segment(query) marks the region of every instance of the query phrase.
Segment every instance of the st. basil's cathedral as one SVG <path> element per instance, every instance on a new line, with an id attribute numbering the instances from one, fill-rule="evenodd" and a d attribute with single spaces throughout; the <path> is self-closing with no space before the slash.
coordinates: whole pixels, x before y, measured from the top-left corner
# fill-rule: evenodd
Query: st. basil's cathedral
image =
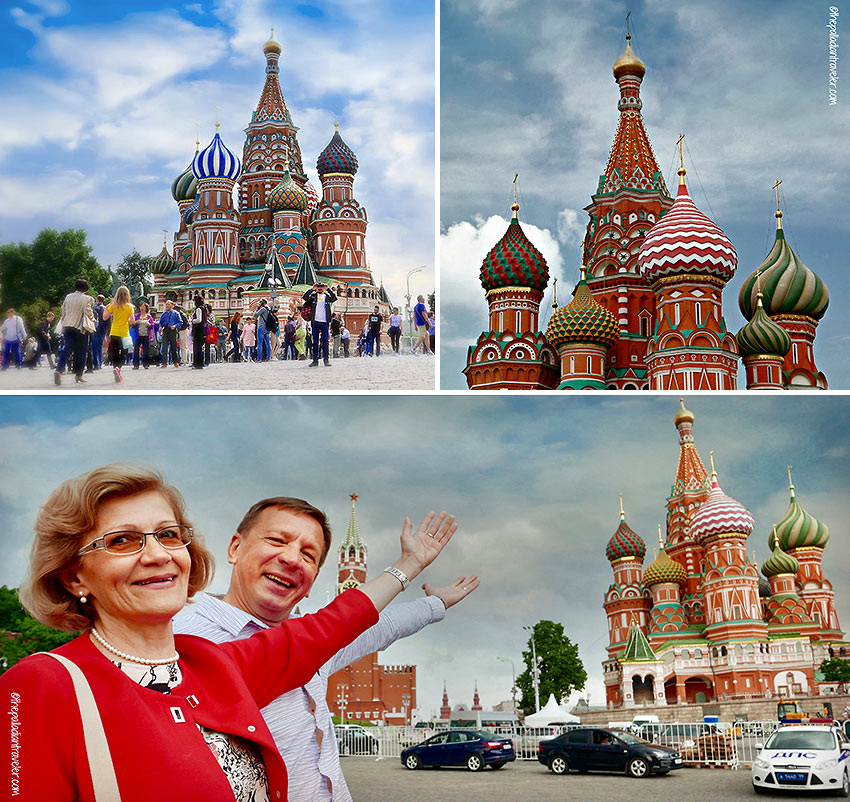
<path id="1" fill-rule="evenodd" d="M 174 236 L 171 253 L 165 243 L 153 262 L 154 284 L 151 300 L 156 311 L 163 311 L 166 300 L 187 305 L 197 293 L 212 305 L 214 315 L 227 318 L 237 311 L 251 315 L 263 298 L 275 297 L 284 319 L 300 305 L 303 293 L 317 281 L 324 281 L 339 297 L 333 310 L 342 313 L 351 332 L 359 331 L 376 304 L 387 321 L 392 307 L 383 285 L 376 286 L 366 256 L 367 213 L 353 195 L 358 160 L 337 129 L 316 162 L 321 186 L 321 197 L 305 174 L 295 125 L 284 100 L 279 81 L 279 61 L 282 49 L 272 35 L 262 48 L 266 61 L 266 81 L 246 132 L 241 161 L 225 144 L 218 132 L 203 150 L 197 142 L 194 158 L 172 184 L 172 196 L 178 207 L 179 227 Z M 234 207 L 234 188 L 238 185 L 238 209 Z"/>
<path id="2" fill-rule="evenodd" d="M 633 52 L 628 35 L 625 51 L 612 67 L 620 91 L 618 124 L 608 162 L 589 205 L 580 276 L 571 302 L 554 310 L 544 331 L 539 330 L 540 304 L 550 279 L 545 259 L 523 233 L 515 197 L 508 231 L 486 256 L 479 274 L 489 308 L 489 327 L 468 350 L 465 374 L 469 389 L 564 390 L 575 389 L 736 390 L 739 359 L 744 363 L 747 389 L 827 389 L 827 379 L 815 364 L 813 346 L 817 327 L 830 301 L 825 283 L 800 260 L 785 240 L 777 188 L 776 241 L 763 263 L 744 282 L 737 301 L 747 322 L 736 335 L 727 330 L 722 310 L 722 291 L 738 269 L 736 249 L 720 227 L 699 210 L 688 192 L 680 145 L 679 183 L 675 199 L 670 196 L 642 121 L 640 89 L 647 67 Z"/>
<path id="3" fill-rule="evenodd" d="M 790 500 L 785 514 L 770 528 L 758 523 L 770 554 L 761 567 L 747 553 L 747 538 L 757 529 L 753 516 L 744 506 L 723 491 L 712 458 L 710 475 L 697 450 L 694 438 L 694 414 L 682 404 L 674 419 L 680 446 L 678 465 L 666 506 L 666 532 L 660 530 L 657 557 L 644 568 L 647 544 L 627 523 L 621 499 L 619 526 L 608 541 L 605 553 L 615 576 L 604 597 L 609 639 L 603 673 L 608 706 L 660 705 L 819 694 L 821 680 L 817 668 L 824 659 L 847 656 L 849 647 L 839 626 L 833 586 L 823 573 L 824 553 L 830 539 L 829 528 L 800 504 L 788 468 Z"/>

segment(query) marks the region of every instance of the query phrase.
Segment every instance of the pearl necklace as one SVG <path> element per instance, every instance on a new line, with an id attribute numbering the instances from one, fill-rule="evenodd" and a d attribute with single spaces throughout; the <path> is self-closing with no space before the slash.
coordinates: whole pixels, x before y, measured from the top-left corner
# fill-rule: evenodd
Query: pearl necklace
<path id="1" fill-rule="evenodd" d="M 121 651 L 116 648 L 107 642 L 93 626 L 91 633 L 100 644 L 107 650 L 127 661 L 142 665 L 156 666 L 174 663 L 179 660 L 179 655 L 177 652 L 171 657 L 163 659 L 147 659 L 138 657 Z"/>

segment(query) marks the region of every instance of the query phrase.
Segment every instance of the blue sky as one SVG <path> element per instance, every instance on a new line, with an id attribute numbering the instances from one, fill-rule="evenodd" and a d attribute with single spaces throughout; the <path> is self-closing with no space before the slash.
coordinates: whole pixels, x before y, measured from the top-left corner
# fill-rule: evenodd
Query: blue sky
<path id="1" fill-rule="evenodd" d="M 607 161 L 618 118 L 618 90 L 610 68 L 625 47 L 625 14 L 631 10 L 632 46 L 648 67 L 641 89 L 644 123 L 669 189 L 676 186 L 676 138 L 685 132 L 689 189 L 698 207 L 721 226 L 738 250 L 738 272 L 725 289 L 723 309 L 728 328 L 736 333 L 745 322 L 737 307 L 737 294 L 745 278 L 761 264 L 773 243 L 775 201 L 771 186 L 779 178 L 786 236 L 800 259 L 826 282 L 832 303 L 818 330 L 814 358 L 833 389 L 850 389 L 845 322 L 850 299 L 844 266 L 848 243 L 850 101 L 839 54 L 838 105 L 828 106 L 828 3 L 716 1 L 684 4 L 675 0 L 570 0 L 560 3 L 511 0 L 445 0 L 441 7 L 441 388 L 463 388 L 467 348 L 487 326 L 487 306 L 478 278 L 482 258 L 504 233 L 510 216 L 514 172 L 519 172 L 520 222 L 560 280 L 559 304 L 569 301 L 568 290 L 577 280 L 580 245 L 588 217 L 584 210 Z M 551 283 L 543 304 L 544 330 L 552 300 Z"/>
<path id="2" fill-rule="evenodd" d="M 600 663 L 608 640 L 602 598 L 612 576 L 603 549 L 619 523 L 618 493 L 623 493 L 628 524 L 647 542 L 649 564 L 680 451 L 673 418 L 680 406 L 676 396 L 493 396 L 371 397 L 168 396 L 100 397 L 2 396 L 0 409 L 0 585 L 17 586 L 23 577 L 36 511 L 59 481 L 112 460 L 133 460 L 158 467 L 185 495 L 191 520 L 206 537 L 219 565 L 213 590 L 224 591 L 230 574 L 224 554 L 231 532 L 251 503 L 267 495 L 304 496 L 328 512 L 337 545 L 347 529 L 351 492 L 359 493 L 358 521 L 367 546 L 370 577 L 394 560 L 405 514 L 418 521 L 431 507 L 456 512 L 461 526 L 447 553 L 401 599 L 415 598 L 422 580 L 442 585 L 462 574 L 479 573 L 483 585 L 440 624 L 392 647 L 381 659 L 385 664 L 416 663 L 420 704 L 427 714 L 439 708 L 444 678 L 452 703 L 470 703 L 476 679 L 485 707 L 510 697 L 510 666 L 494 659 L 503 655 L 518 663 L 525 644 L 522 627 L 544 618 L 561 622 L 578 645 L 590 678 L 591 701 L 603 701 Z M 757 527 L 747 546 L 764 562 L 771 525 L 781 519 L 788 506 L 786 466 L 791 464 L 799 502 L 832 530 L 824 571 L 836 587 L 839 621 L 850 627 L 850 554 L 845 523 L 850 517 L 850 397 L 702 395 L 685 398 L 696 419 L 693 436 L 704 462 L 713 448 L 721 487 L 753 512 Z M 324 605 L 336 577 L 336 554 L 330 556 L 304 608 L 308 612 Z M 329 431 L 334 437 L 320 460 L 311 444 L 314 433 L 324 439 Z M 266 467 L 277 454 L 278 470 Z M 204 421 L 187 429 L 186 421 Z"/>
<path id="3" fill-rule="evenodd" d="M 278 0 L 208 0 L 196 3 L 14 0 L 0 11 L 0 103 L 5 121 L 0 134 L 0 242 L 30 240 L 43 226 L 85 228 L 102 265 L 115 264 L 127 252 L 158 253 L 165 228 L 170 242 L 179 218 L 170 193 L 171 183 L 191 159 L 198 129 L 203 148 L 213 136 L 218 106 L 224 143 L 241 157 L 244 134 L 266 78 L 262 49 L 272 26 L 283 49 L 279 67 L 282 89 L 296 126 L 305 168 L 318 190 L 315 161 L 333 134 L 335 121 L 360 162 L 354 193 L 368 212 L 367 255 L 377 282 L 383 278 L 393 300 L 401 305 L 408 269 L 428 265 L 411 280 L 414 293 L 434 290 L 434 8 L 427 0 L 398 4 L 385 0 L 318 0 L 309 4 Z"/>

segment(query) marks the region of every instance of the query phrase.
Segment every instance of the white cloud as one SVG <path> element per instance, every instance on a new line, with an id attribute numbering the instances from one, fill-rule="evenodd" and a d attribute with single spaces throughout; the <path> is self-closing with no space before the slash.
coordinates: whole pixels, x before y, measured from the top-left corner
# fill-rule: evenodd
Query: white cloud
<path id="1" fill-rule="evenodd" d="M 16 24 L 37 35 L 43 31 L 43 22 L 50 17 L 62 16 L 70 11 L 70 7 L 66 0 L 27 0 L 27 5 L 34 6 L 39 10 L 30 12 L 20 7 L 12 7 L 9 12 Z"/>
<path id="2" fill-rule="evenodd" d="M 584 213 L 574 209 L 566 208 L 558 212 L 557 223 L 558 241 L 562 244 L 571 246 L 580 244 L 586 230 L 584 222 Z"/>

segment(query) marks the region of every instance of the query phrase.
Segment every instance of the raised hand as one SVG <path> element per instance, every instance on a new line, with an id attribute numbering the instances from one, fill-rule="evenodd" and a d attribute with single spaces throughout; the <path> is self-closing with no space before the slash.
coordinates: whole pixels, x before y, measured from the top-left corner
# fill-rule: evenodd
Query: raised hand
<path id="1" fill-rule="evenodd" d="M 433 562 L 457 530 L 457 524 L 454 516 L 442 510 L 438 515 L 431 511 L 425 516 L 414 533 L 411 520 L 406 517 L 401 535 L 402 559 L 406 561 L 411 559 L 415 561 L 417 568 L 416 574 Z"/>
<path id="2" fill-rule="evenodd" d="M 435 588 L 428 583 L 423 583 L 422 588 L 428 596 L 438 596 L 442 601 L 447 609 L 463 599 L 472 592 L 479 586 L 480 582 L 478 577 L 473 575 L 469 577 L 462 576 L 445 587 Z"/>

